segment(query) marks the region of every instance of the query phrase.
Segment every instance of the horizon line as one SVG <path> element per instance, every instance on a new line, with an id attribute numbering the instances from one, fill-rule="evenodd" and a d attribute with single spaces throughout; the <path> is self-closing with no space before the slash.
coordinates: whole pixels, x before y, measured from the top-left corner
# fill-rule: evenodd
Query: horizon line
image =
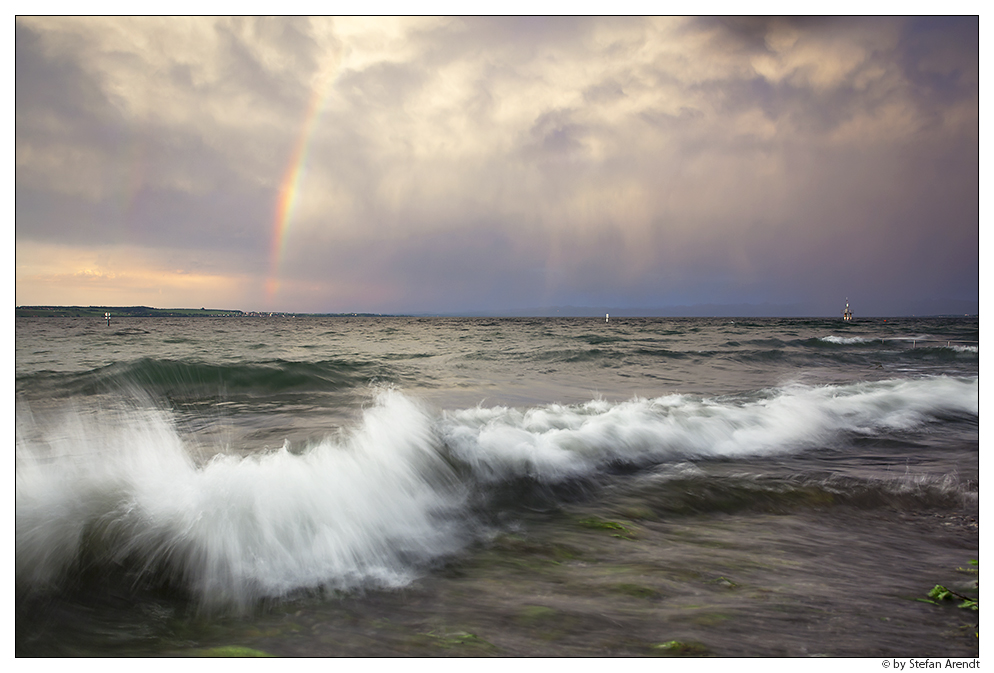
<path id="1" fill-rule="evenodd" d="M 247 316 L 384 317 L 550 318 L 590 318 L 599 319 L 602 314 L 607 318 L 613 315 L 619 318 L 832 318 L 842 316 L 834 314 L 793 312 L 780 314 L 765 312 L 760 314 L 725 312 L 720 309 L 772 306 L 786 308 L 791 305 L 773 305 L 765 304 L 701 304 L 651 308 L 622 308 L 563 306 L 559 307 L 544 307 L 483 311 L 407 311 L 403 312 L 339 311 L 249 310 L 236 309 L 176 307 L 161 308 L 144 305 L 67 305 L 52 304 L 15 305 L 15 311 L 120 310 L 116 318 L 137 317 L 134 312 L 144 310 L 160 312 L 180 311 L 193 313 L 192 318 L 198 313 L 223 313 Z M 878 312 L 862 314 L 861 318 L 952 317 L 979 317 L 979 312 L 946 312 L 884 314 Z M 690 313 L 675 313 L 680 309 L 691 309 Z M 713 313 L 703 310 L 708 308 L 719 309 Z"/>

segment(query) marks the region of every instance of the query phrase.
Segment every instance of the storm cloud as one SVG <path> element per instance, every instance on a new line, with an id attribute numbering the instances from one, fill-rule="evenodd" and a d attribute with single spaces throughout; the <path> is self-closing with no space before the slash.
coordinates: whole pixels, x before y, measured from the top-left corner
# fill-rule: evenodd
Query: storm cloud
<path id="1" fill-rule="evenodd" d="M 700 304 L 778 304 L 816 315 L 834 315 L 847 297 L 865 315 L 922 311 L 923 302 L 953 311 L 979 299 L 979 37 L 977 17 L 953 18 L 217 18 L 19 17 L 16 21 L 16 302 L 20 304 L 133 304 L 321 312 L 497 312 L 541 306 L 661 307 Z"/>

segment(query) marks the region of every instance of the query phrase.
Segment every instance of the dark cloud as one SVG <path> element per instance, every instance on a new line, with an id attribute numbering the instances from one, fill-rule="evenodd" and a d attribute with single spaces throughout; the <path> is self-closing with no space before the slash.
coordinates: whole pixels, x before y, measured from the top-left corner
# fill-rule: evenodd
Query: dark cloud
<path id="1" fill-rule="evenodd" d="M 224 77 L 219 81 L 208 84 L 220 94 L 247 97 L 246 105 L 278 105 L 283 112 L 288 114 L 298 110 L 307 104 L 311 94 L 306 78 L 318 68 L 314 52 L 317 47 L 306 31 L 302 17 L 286 20 L 269 17 L 239 17 L 232 20 L 232 25 L 219 25 L 217 29 L 224 51 L 221 57 L 224 68 Z M 260 42 L 268 47 L 267 51 L 276 51 L 285 62 L 278 68 L 266 66 L 265 59 L 266 53 L 258 48 Z M 186 87 L 195 88 L 194 84 L 187 79 Z"/>
<path id="2" fill-rule="evenodd" d="M 570 110 L 553 110 L 544 113 L 539 116 L 529 131 L 530 140 L 525 148 L 525 155 L 540 160 L 565 160 L 583 149 L 583 140 L 586 130 L 583 125 L 572 121 L 572 114 Z"/>
<path id="3" fill-rule="evenodd" d="M 858 27 L 864 27 L 876 24 L 892 23 L 893 19 L 876 17 L 792 16 L 743 16 L 733 17 L 711 16 L 692 19 L 684 30 L 688 32 L 704 33 L 711 36 L 711 47 L 717 50 L 728 50 L 742 54 L 755 53 L 767 53 L 771 51 L 770 41 L 771 35 L 779 31 L 795 31 L 803 34 L 820 36 L 835 32 L 846 32 Z"/>
<path id="4" fill-rule="evenodd" d="M 611 78 L 592 86 L 587 87 L 583 93 L 584 100 L 589 103 L 599 103 L 621 99 L 625 96 L 624 87 L 612 78 Z"/>

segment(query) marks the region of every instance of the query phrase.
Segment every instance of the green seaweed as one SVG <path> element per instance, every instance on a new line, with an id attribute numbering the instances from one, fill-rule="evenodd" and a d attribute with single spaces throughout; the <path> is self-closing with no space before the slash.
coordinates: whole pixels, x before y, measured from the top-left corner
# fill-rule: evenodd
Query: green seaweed
<path id="1" fill-rule="evenodd" d="M 578 520 L 578 524 L 586 528 L 598 530 L 619 531 L 620 533 L 613 534 L 614 537 L 631 540 L 635 539 L 635 532 L 620 522 L 607 520 L 596 517 L 591 517 Z"/>
<path id="2" fill-rule="evenodd" d="M 274 655 L 255 649 L 243 646 L 221 646 L 198 651 L 196 655 L 207 657 L 274 657 Z"/>
<path id="3" fill-rule="evenodd" d="M 532 605 L 523 607 L 520 613 L 520 619 L 525 622 L 532 623 L 548 620 L 556 617 L 558 613 L 555 609 L 544 606 Z"/>
<path id="4" fill-rule="evenodd" d="M 927 594 L 930 600 L 918 599 L 923 601 L 938 604 L 937 601 L 953 600 L 958 599 L 962 601 L 958 607 L 975 611 L 979 611 L 979 599 L 954 591 L 945 586 L 937 583 Z M 979 563 L 977 559 L 972 559 L 967 562 L 978 568 L 974 569 L 956 568 L 960 571 L 967 572 L 979 573 Z M 974 583 L 974 587 L 979 589 L 979 577 Z"/>
<path id="5" fill-rule="evenodd" d="M 652 645 L 652 649 L 661 651 L 671 655 L 682 656 L 701 656 L 709 653 L 708 648 L 701 643 L 690 641 L 684 641 L 672 640 L 668 642 Z"/>
<path id="6" fill-rule="evenodd" d="M 428 642 L 436 646 L 444 649 L 461 648 L 465 647 L 474 650 L 497 650 L 496 646 L 481 638 L 475 634 L 464 631 L 443 631 L 441 632 L 431 631 L 432 632 L 417 634 L 422 638 L 428 639 Z"/>
<path id="7" fill-rule="evenodd" d="M 928 598 L 917 598 L 918 601 L 939 605 L 941 601 L 954 600 L 959 600 L 958 608 L 972 611 L 979 612 L 979 597 L 971 597 L 950 589 L 944 585 L 936 584 L 927 594 Z M 979 563 L 977 559 L 971 559 L 968 563 L 974 566 L 978 566 L 976 570 L 962 568 L 957 568 L 958 571 L 979 573 Z M 979 576 L 974 582 L 974 588 L 979 589 Z M 979 624 L 975 634 L 979 639 Z"/>
<path id="8" fill-rule="evenodd" d="M 939 601 L 959 599 L 962 601 L 957 607 L 979 611 L 978 599 L 972 598 L 951 590 L 944 586 L 938 584 L 927 594 L 931 600 L 918 599 L 924 602 L 929 602 L 935 604 Z"/>

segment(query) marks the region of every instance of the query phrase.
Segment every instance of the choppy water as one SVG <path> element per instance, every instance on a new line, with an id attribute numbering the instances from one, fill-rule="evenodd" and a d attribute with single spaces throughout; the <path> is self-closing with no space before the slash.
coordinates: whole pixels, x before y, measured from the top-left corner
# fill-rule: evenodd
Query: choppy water
<path id="1" fill-rule="evenodd" d="M 863 320 L 669 319 L 422 319 L 411 318 L 157 319 L 102 321 L 80 319 L 18 319 L 16 329 L 16 653 L 23 655 L 197 655 L 219 647 L 247 647 L 278 655 L 557 655 L 976 656 L 976 613 L 918 601 L 937 583 L 970 591 L 977 577 L 959 569 L 978 556 L 978 324 L 976 319 Z"/>

